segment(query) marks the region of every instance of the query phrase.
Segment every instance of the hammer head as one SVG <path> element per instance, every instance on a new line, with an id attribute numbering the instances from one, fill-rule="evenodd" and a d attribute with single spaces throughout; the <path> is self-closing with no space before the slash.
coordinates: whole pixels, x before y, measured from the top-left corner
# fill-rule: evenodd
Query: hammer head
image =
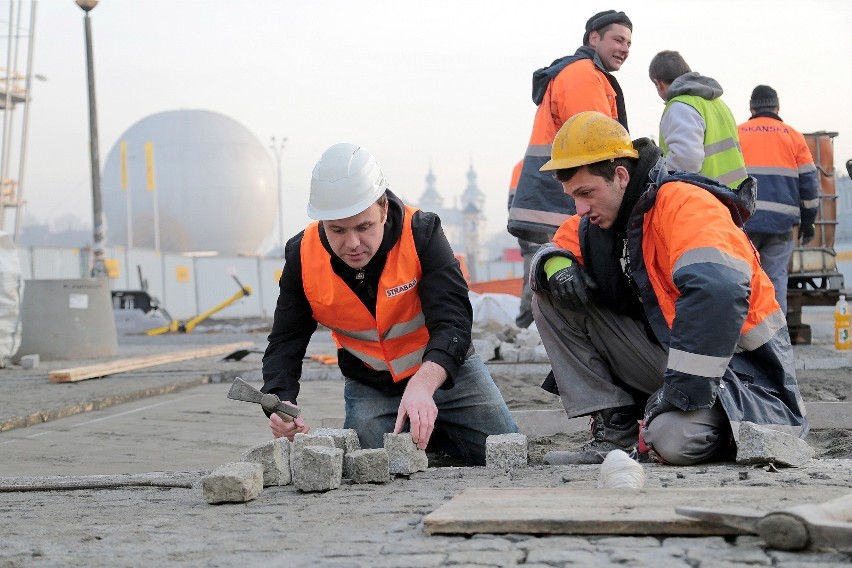
<path id="1" fill-rule="evenodd" d="M 248 402 L 260 404 L 264 411 L 277 414 L 286 421 L 290 421 L 294 418 L 300 415 L 301 411 L 298 407 L 282 402 L 276 395 L 269 393 L 262 393 L 238 377 L 236 377 L 228 393 L 228 398 Z"/>

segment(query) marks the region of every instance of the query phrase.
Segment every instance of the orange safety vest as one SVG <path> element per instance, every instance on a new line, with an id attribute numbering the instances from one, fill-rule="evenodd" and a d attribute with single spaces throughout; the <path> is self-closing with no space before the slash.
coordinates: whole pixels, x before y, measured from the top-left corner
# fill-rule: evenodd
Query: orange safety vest
<path id="1" fill-rule="evenodd" d="M 375 318 L 351 289 L 334 271 L 331 265 L 331 256 L 320 241 L 318 221 L 311 224 L 305 230 L 300 249 L 303 286 L 315 320 L 330 329 L 337 345 L 359 359 L 371 369 L 390 372 L 395 383 L 409 377 L 419 369 L 429 336 L 418 291 L 422 270 L 415 246 L 410 220 L 416 209 L 406 206 L 400 239 L 389 252 L 384 269 L 379 279 Z"/>

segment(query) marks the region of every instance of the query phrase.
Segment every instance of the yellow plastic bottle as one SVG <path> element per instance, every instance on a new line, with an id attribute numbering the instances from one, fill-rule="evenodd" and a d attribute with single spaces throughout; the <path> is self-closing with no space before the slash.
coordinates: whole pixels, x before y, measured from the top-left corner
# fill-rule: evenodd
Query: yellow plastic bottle
<path id="1" fill-rule="evenodd" d="M 844 295 L 840 295 L 838 302 L 836 303 L 834 315 L 835 339 L 835 350 L 848 350 L 852 349 L 852 314 L 850 314 L 849 306 Z"/>

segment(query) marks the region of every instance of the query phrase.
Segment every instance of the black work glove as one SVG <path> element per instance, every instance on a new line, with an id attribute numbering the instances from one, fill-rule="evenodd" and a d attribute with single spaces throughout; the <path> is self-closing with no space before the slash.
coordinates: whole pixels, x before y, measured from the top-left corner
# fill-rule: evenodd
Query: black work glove
<path id="1" fill-rule="evenodd" d="M 815 234 L 815 224 L 809 224 L 807 225 L 802 225 L 800 228 L 800 236 L 801 244 L 805 244 L 809 242 L 814 238 Z"/>
<path id="2" fill-rule="evenodd" d="M 669 402 L 663 398 L 663 389 L 661 388 L 651 395 L 646 403 L 643 422 L 645 428 L 647 428 L 651 421 L 657 416 L 664 413 L 674 411 L 680 411 L 681 409 Z"/>
<path id="3" fill-rule="evenodd" d="M 589 300 L 586 288 L 594 289 L 598 287 L 577 261 L 572 260 L 570 266 L 561 269 L 556 272 L 548 279 L 551 295 L 561 307 L 576 311 L 581 309 Z"/>

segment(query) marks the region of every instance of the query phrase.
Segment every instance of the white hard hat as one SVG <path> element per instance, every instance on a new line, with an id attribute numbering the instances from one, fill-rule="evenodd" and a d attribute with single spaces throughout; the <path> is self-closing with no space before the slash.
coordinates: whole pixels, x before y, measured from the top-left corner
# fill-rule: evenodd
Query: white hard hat
<path id="1" fill-rule="evenodd" d="M 346 143 L 340 143 L 332 146 L 324 152 L 314 168 L 312 174 L 309 203 L 307 209 L 308 216 L 316 220 L 339 220 L 361 213 L 378 200 L 385 192 L 388 186 L 385 176 L 374 157 L 365 149 L 355 145 Z"/>

